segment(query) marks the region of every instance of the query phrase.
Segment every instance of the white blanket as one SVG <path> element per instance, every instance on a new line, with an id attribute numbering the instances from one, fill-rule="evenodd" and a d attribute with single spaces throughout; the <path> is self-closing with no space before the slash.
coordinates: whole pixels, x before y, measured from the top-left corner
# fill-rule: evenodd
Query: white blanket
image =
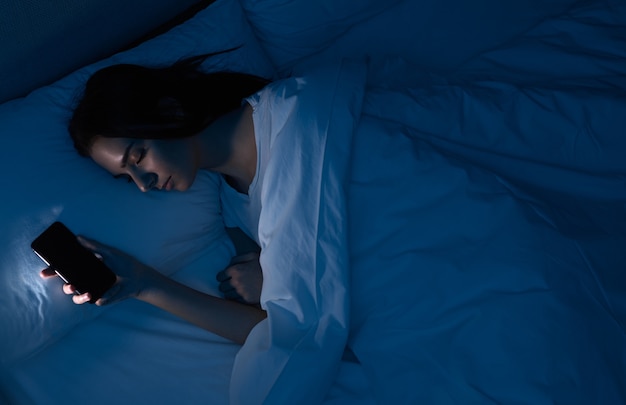
<path id="1" fill-rule="evenodd" d="M 264 270 L 264 285 L 261 302 L 269 317 L 254 329 L 236 360 L 231 387 L 231 399 L 237 403 L 256 403 L 263 399 L 270 403 L 299 403 L 305 399 L 312 402 L 322 402 L 334 379 L 345 347 L 349 322 L 346 194 L 351 140 L 360 110 L 365 80 L 365 65 L 347 62 L 344 66 L 324 68 L 305 78 L 294 78 L 273 84 L 263 92 L 254 113 L 265 125 L 256 132 L 269 146 L 269 161 L 261 163 L 266 169 L 256 177 L 263 178 L 262 184 L 257 184 L 251 197 L 260 196 L 262 208 L 258 226 L 261 249 L 261 264 Z"/>
<path id="2" fill-rule="evenodd" d="M 262 208 L 259 227 L 265 281 L 262 302 L 269 318 L 255 328 L 235 361 L 230 396 L 235 403 L 320 403 L 336 376 L 348 334 L 347 346 L 354 352 L 377 402 L 430 403 L 617 403 L 626 398 L 622 382 L 626 372 L 626 344 L 622 296 L 625 283 L 611 284 L 624 264 L 625 194 L 623 153 L 626 143 L 620 133 L 625 126 L 626 102 L 611 91 L 587 93 L 568 88 L 543 91 L 489 83 L 454 85 L 420 75 L 401 62 L 374 66 L 365 80 L 366 63 L 349 62 L 281 82 L 266 89 L 255 111 L 271 123 L 269 134 L 258 134 L 272 144 L 260 192 Z M 561 225 L 567 213 L 567 228 Z"/>

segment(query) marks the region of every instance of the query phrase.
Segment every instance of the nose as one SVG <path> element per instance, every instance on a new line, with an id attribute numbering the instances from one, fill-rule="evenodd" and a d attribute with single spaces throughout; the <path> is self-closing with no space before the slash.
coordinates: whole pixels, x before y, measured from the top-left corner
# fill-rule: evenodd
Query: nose
<path id="1" fill-rule="evenodd" d="M 137 186 L 142 192 L 146 192 L 150 190 L 156 186 L 158 180 L 158 176 L 154 173 L 147 172 L 145 173 L 138 173 L 131 175 L 134 181 Z"/>

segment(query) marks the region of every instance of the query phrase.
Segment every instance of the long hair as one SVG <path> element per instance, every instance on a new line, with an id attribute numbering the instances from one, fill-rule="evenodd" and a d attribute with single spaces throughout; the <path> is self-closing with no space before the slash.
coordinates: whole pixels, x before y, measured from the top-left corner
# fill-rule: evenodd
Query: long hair
<path id="1" fill-rule="evenodd" d="M 252 75 L 228 71 L 209 73 L 201 72 L 200 65 L 207 58 L 233 49 L 187 58 L 167 67 L 148 67 L 130 64 L 113 65 L 99 70 L 88 79 L 81 98 L 75 108 L 69 123 L 69 133 L 79 154 L 88 157 L 96 137 L 156 139 L 166 139 L 187 137 L 198 133 L 218 118 L 240 107 L 243 99 L 258 91 L 270 82 L 266 79 Z"/>

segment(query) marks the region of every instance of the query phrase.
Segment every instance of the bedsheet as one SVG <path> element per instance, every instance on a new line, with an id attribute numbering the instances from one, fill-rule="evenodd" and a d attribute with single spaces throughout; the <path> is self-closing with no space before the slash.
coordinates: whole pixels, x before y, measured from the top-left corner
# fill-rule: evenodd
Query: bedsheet
<path id="1" fill-rule="evenodd" d="M 625 373 L 626 267 L 624 137 L 626 12 L 622 0 L 549 2 L 556 8 L 549 12 L 537 3 L 537 14 L 508 25 L 509 16 L 481 1 L 473 16 L 494 15 L 488 33 L 467 22 L 458 8 L 454 16 L 474 29 L 471 48 L 459 45 L 463 27 L 450 38 L 445 30 L 436 33 L 440 41 L 431 41 L 426 30 L 407 41 L 400 34 L 402 25 L 413 21 L 408 10 L 424 16 L 419 0 L 398 1 L 402 18 L 382 13 L 347 30 L 333 49 L 303 58 L 294 71 L 296 75 L 310 72 L 313 64 L 336 59 L 345 52 L 357 57 L 371 50 L 381 57 L 391 35 L 383 29 L 390 20 L 398 21 L 391 52 L 406 53 L 420 68 L 400 61 L 368 64 L 366 83 L 360 73 L 346 76 L 330 68 L 318 80 L 328 99 L 316 106 L 333 107 L 320 113 L 325 121 L 271 112 L 296 133 L 320 129 L 328 147 L 310 159 L 341 155 L 344 160 L 314 173 L 319 189 L 328 206 L 313 198 L 301 206 L 281 199 L 282 194 L 268 195 L 286 209 L 271 218 L 273 232 L 265 236 L 264 269 L 283 271 L 273 257 L 280 257 L 281 220 L 329 208 L 285 234 L 311 241 L 311 223 L 325 224 L 319 243 L 301 246 L 320 288 L 302 272 L 273 286 L 263 297 L 273 321 L 261 324 L 240 352 L 237 347 L 138 302 L 124 302 L 73 328 L 63 338 L 4 372 L 0 402 L 25 404 L 62 403 L 88 396 L 95 405 L 120 401 L 162 403 L 225 403 L 246 402 L 293 399 L 312 393 L 304 402 L 340 403 L 569 403 L 626 403 Z M 209 254 L 175 275 L 182 281 L 216 295 L 214 278 L 205 269 L 219 267 Z M 300 283 L 303 302 L 298 305 L 286 292 L 290 282 Z M 452 24 L 438 5 L 430 26 Z M 422 68 L 447 69 L 452 61 L 455 69 L 452 75 L 434 76 Z M 350 90 L 348 99 L 334 98 L 334 86 Z M 364 72 L 360 62 L 345 64 L 346 72 Z M 299 158 L 311 154 L 305 137 Z M 75 367 L 82 357 L 95 360 L 87 366 Z M 288 349 L 299 338 L 311 345 Z M 277 352 L 277 362 L 259 361 L 273 357 L 263 351 Z M 569 3 L 578 5 L 564 14 L 560 8 Z M 295 333 L 282 339 L 293 321 Z M 190 48 L 171 42 L 182 54 Z M 283 176 L 276 176 L 274 185 L 280 189 Z M 319 361 L 329 373 L 314 370 Z M 51 165 L 49 174 L 64 177 Z M 105 348 L 95 352 L 90 342 Z M 296 107 L 308 101 L 297 97 Z M 315 321 L 326 315 L 327 324 Z M 293 162 L 301 170 L 306 162 Z"/>
<path id="2" fill-rule="evenodd" d="M 616 403 L 626 401 L 626 338 L 623 300 L 626 229 L 624 138 L 626 102 L 620 89 L 579 89 L 570 84 L 548 89 L 515 86 L 491 81 L 451 83 L 439 77 L 423 75 L 401 60 L 370 66 L 369 79 L 364 78 L 365 63 L 353 62 L 270 85 L 254 112 L 269 116 L 270 134 L 258 134 L 272 144 L 261 193 L 262 210 L 258 230 L 262 249 L 261 260 L 265 278 L 262 301 L 269 317 L 255 328 L 234 362 L 230 399 L 237 403 L 319 403 L 337 375 L 344 343 L 355 356 L 377 403 Z M 341 329 L 350 320 L 347 340 Z"/>

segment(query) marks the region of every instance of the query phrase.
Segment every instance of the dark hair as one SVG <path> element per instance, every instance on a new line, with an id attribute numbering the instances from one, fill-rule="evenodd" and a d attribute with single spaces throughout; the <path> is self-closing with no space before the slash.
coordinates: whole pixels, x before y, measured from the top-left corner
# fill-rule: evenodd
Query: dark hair
<path id="1" fill-rule="evenodd" d="M 240 107 L 243 99 L 255 93 L 268 84 L 268 80 L 253 75 L 227 71 L 210 73 L 200 72 L 200 65 L 207 57 L 233 50 L 229 50 L 187 58 L 169 67 L 150 67 L 128 64 L 113 65 L 99 70 L 88 79 L 81 98 L 75 108 L 69 124 L 69 133 L 79 154 L 87 157 L 97 136 L 113 138 L 120 137 L 151 139 L 181 138 L 196 134 L 218 118 Z"/>

